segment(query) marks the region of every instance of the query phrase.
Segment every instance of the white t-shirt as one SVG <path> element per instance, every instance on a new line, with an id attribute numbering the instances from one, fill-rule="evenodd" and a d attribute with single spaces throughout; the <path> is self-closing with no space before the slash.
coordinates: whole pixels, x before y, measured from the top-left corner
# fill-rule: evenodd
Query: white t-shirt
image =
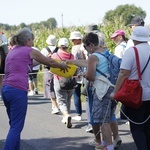
<path id="1" fill-rule="evenodd" d="M 114 54 L 115 55 L 120 58 L 122 58 L 126 49 L 126 42 L 124 41 L 122 42 L 117 46 L 116 46 Z"/>
<path id="2" fill-rule="evenodd" d="M 39 70 L 40 69 L 40 65 L 36 65 L 38 66 L 34 66 L 32 70 Z M 34 47 L 33 46 L 34 49 L 40 52 L 40 50 L 38 48 Z"/>
<path id="3" fill-rule="evenodd" d="M 129 39 L 127 43 L 126 48 L 127 49 L 134 46 L 133 40 L 131 39 Z"/>
<path id="4" fill-rule="evenodd" d="M 126 50 L 122 60 L 121 66 L 120 68 L 122 69 L 131 70 L 131 72 L 129 78 L 130 79 L 138 79 L 137 69 L 136 62 L 135 53 L 133 48 L 131 46 L 130 48 Z M 141 84 L 143 89 L 142 100 L 145 101 L 150 100 L 150 62 L 149 62 L 143 74 L 142 75 L 142 79 Z M 138 50 L 140 63 L 141 73 L 146 64 L 150 56 L 150 45 L 147 43 L 144 43 L 136 45 L 136 46 Z"/>
<path id="5" fill-rule="evenodd" d="M 45 48 L 44 47 L 41 51 L 41 53 L 45 56 L 47 56 L 49 53 L 47 49 Z M 47 46 L 50 48 L 51 52 L 53 52 L 55 50 L 56 46 Z"/>

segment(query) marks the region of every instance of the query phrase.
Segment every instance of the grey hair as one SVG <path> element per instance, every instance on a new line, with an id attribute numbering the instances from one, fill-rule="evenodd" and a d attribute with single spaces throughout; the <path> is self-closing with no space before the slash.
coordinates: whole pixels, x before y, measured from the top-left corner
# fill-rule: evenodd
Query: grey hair
<path id="1" fill-rule="evenodd" d="M 12 37 L 13 39 L 13 45 L 16 45 L 25 46 L 25 42 L 30 39 L 34 37 L 33 33 L 32 32 L 29 28 L 26 27 L 22 29 L 18 31 L 19 32 Z"/>
<path id="2" fill-rule="evenodd" d="M 99 32 L 95 33 L 98 35 L 99 41 L 99 46 L 104 47 L 105 47 L 105 38 L 103 33 Z"/>

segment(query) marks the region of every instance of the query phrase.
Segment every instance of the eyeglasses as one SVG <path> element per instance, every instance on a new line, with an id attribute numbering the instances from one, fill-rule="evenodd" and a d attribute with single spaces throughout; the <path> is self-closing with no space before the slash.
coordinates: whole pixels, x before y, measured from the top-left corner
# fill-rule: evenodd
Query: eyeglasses
<path id="1" fill-rule="evenodd" d="M 90 45 L 90 43 L 86 44 L 83 45 L 83 46 L 86 50 L 86 47 Z"/>

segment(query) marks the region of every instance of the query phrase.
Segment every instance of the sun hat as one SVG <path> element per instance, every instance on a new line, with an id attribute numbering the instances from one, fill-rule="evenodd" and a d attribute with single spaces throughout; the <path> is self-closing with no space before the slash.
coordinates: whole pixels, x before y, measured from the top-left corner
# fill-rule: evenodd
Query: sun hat
<path id="1" fill-rule="evenodd" d="M 72 32 L 71 32 L 69 40 L 70 38 L 70 40 L 77 39 L 82 39 L 82 34 L 78 31 L 74 31 Z"/>
<path id="2" fill-rule="evenodd" d="M 137 26 L 141 25 L 145 25 L 143 24 L 145 23 L 142 17 L 138 16 L 137 16 L 132 19 L 130 24 L 128 25 L 130 26 L 137 25 Z"/>
<path id="3" fill-rule="evenodd" d="M 150 30 L 147 28 L 143 26 L 140 26 L 136 27 L 133 31 L 133 32 L 130 37 L 130 39 L 137 41 L 146 42 L 146 41 L 150 41 L 150 36 L 149 38 L 150 32 Z"/>
<path id="4" fill-rule="evenodd" d="M 120 30 L 117 30 L 112 34 L 110 38 L 112 39 L 119 35 L 125 36 L 125 32 L 123 30 L 119 29 Z"/>
<path id="5" fill-rule="evenodd" d="M 53 35 L 49 35 L 47 39 L 46 38 L 46 43 L 49 45 L 56 45 L 56 37 Z"/>
<path id="6" fill-rule="evenodd" d="M 68 39 L 66 38 L 60 38 L 58 42 L 58 46 L 61 47 L 68 47 L 69 45 Z"/>
<path id="7" fill-rule="evenodd" d="M 100 32 L 97 25 L 95 24 L 91 24 L 87 26 L 84 31 L 86 33 L 92 32 L 96 33 Z"/>

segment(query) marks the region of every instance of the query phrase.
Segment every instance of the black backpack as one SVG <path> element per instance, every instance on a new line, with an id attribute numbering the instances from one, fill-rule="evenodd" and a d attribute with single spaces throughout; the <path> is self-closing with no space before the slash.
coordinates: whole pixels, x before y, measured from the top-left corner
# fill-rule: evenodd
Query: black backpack
<path id="1" fill-rule="evenodd" d="M 4 51 L 4 47 L 2 46 L 0 46 L 0 73 L 3 74 L 4 74 L 5 62 L 6 56 Z"/>

